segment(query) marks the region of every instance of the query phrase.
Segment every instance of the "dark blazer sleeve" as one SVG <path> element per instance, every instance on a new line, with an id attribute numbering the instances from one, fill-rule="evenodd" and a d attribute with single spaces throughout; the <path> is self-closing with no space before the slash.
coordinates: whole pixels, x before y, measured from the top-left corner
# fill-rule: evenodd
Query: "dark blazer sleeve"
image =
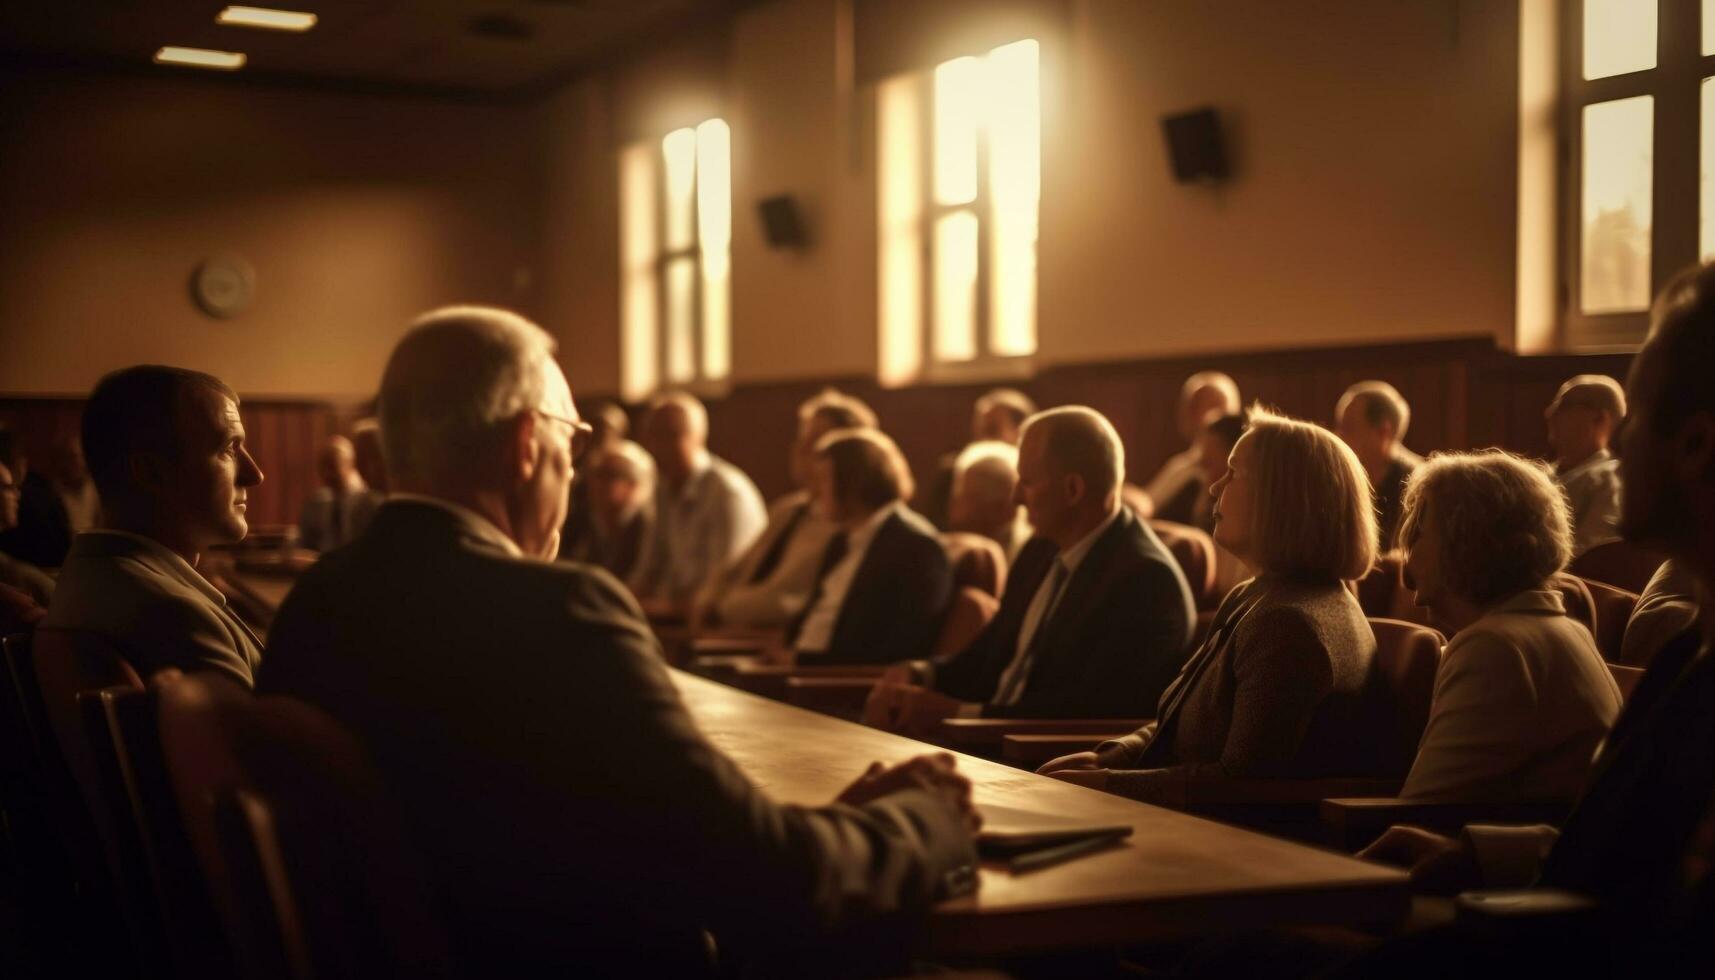
<path id="1" fill-rule="evenodd" d="M 952 594 L 952 572 L 944 550 L 937 539 L 908 527 L 902 520 L 883 528 L 871 545 L 836 620 L 827 652 L 815 658 L 818 663 L 889 663 L 928 656 Z"/>
<path id="2" fill-rule="evenodd" d="M 984 705 L 984 717 L 1151 717 L 1165 687 L 1172 682 L 1185 662 L 1193 630 L 1194 611 L 1183 579 L 1172 566 L 1159 562 L 1145 562 L 1108 587 L 1086 621 L 1090 627 L 1064 641 L 1075 649 L 1057 651 L 1057 656 L 1076 656 L 1078 666 L 1052 684 L 1030 683 L 1015 705 Z"/>
<path id="3" fill-rule="evenodd" d="M 933 688 L 943 694 L 962 701 L 982 703 L 993 696 L 999 679 L 1016 648 L 1017 631 L 1007 617 L 998 613 L 968 646 L 951 658 L 934 666 Z"/>
<path id="4" fill-rule="evenodd" d="M 599 792 L 617 803 L 608 832 L 621 837 L 615 860 L 645 855 L 624 873 L 643 901 L 684 904 L 687 913 L 702 916 L 723 940 L 756 940 L 774 948 L 786 943 L 820 941 L 889 920 L 917 915 L 944 893 L 948 879 L 974 863 L 972 837 L 951 806 L 919 789 L 897 793 L 864 806 L 789 807 L 770 800 L 698 732 L 664 669 L 657 645 L 631 600 L 606 576 L 590 575 L 567 602 L 585 645 L 576 655 L 557 657 L 567 689 L 587 691 L 615 732 L 625 732 L 627 760 L 600 766 L 607 780 Z M 569 756 L 567 779 L 587 778 L 586 763 Z M 599 641 L 587 633 L 591 622 L 599 624 Z"/>

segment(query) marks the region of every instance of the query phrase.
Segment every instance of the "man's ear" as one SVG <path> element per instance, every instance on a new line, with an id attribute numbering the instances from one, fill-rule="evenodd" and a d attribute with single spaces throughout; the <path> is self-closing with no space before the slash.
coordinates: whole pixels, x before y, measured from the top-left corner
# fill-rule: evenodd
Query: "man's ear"
<path id="1" fill-rule="evenodd" d="M 1706 481 L 1715 480 L 1715 416 L 1706 411 L 1699 411 L 1690 415 L 1682 425 L 1675 443 L 1680 455 L 1680 472 L 1689 478 Z"/>
<path id="2" fill-rule="evenodd" d="M 527 483 L 533 479 L 537 469 L 541 464 L 541 448 L 536 437 L 538 421 L 535 412 L 521 412 L 513 421 L 507 464 L 508 472 L 519 481 Z"/>
<path id="3" fill-rule="evenodd" d="M 1088 493 L 1088 483 L 1082 475 L 1075 473 L 1068 473 L 1062 478 L 1068 504 L 1076 506 L 1084 502 Z"/>

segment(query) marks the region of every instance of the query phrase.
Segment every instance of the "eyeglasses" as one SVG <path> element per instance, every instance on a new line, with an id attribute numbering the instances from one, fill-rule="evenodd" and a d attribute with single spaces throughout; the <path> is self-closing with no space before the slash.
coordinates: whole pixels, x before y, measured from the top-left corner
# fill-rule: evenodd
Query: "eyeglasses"
<path id="1" fill-rule="evenodd" d="M 545 418 L 559 422 L 568 426 L 572 431 L 570 443 L 571 452 L 574 459 L 580 456 L 588 446 L 593 436 L 593 427 L 587 423 L 538 409 L 534 413 Z"/>

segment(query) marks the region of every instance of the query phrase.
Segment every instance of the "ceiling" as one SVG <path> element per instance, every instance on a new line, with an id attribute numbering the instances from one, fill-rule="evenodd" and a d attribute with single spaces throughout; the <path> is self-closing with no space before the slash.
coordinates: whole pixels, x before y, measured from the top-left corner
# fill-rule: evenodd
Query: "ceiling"
<path id="1" fill-rule="evenodd" d="M 221 26 L 214 21 L 225 0 L 15 0 L 0 3 L 0 61 L 32 61 L 160 72 L 195 72 L 150 64 L 157 47 L 175 45 L 242 51 L 249 57 L 243 76 L 338 86 L 409 89 L 503 97 L 532 95 L 656 39 L 725 18 L 746 0 L 244 0 L 251 5 L 315 12 L 320 20 L 310 32 L 299 34 Z"/>

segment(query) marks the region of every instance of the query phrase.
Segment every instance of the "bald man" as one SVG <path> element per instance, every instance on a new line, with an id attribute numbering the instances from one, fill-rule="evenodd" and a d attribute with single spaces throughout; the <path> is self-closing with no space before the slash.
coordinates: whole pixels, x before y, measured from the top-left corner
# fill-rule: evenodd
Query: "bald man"
<path id="1" fill-rule="evenodd" d="M 656 510 L 657 531 L 651 553 L 639 578 L 639 597 L 652 615 L 672 617 L 686 614 L 694 596 L 714 575 L 740 556 L 767 525 L 766 507 L 754 483 L 737 467 L 711 454 L 707 449 L 708 421 L 706 410 L 699 400 L 685 393 L 669 393 L 652 400 L 641 430 L 642 443 L 655 459 L 657 469 Z"/>
<path id="2" fill-rule="evenodd" d="M 379 504 L 357 470 L 355 446 L 349 438 L 336 434 L 328 438 L 318 455 L 317 470 L 320 485 L 303 504 L 300 514 L 299 533 L 301 546 L 316 551 L 329 551 L 355 538 L 367 524 Z"/>
<path id="3" fill-rule="evenodd" d="M 1608 449 L 1611 438 L 1626 414 L 1625 392 L 1616 380 L 1603 375 L 1587 374 L 1576 376 L 1564 383 L 1545 412 L 1549 443 L 1555 455 L 1554 465 L 1556 478 L 1570 502 L 1574 534 L 1574 556 L 1619 538 L 1620 489 L 1619 462 Z"/>

